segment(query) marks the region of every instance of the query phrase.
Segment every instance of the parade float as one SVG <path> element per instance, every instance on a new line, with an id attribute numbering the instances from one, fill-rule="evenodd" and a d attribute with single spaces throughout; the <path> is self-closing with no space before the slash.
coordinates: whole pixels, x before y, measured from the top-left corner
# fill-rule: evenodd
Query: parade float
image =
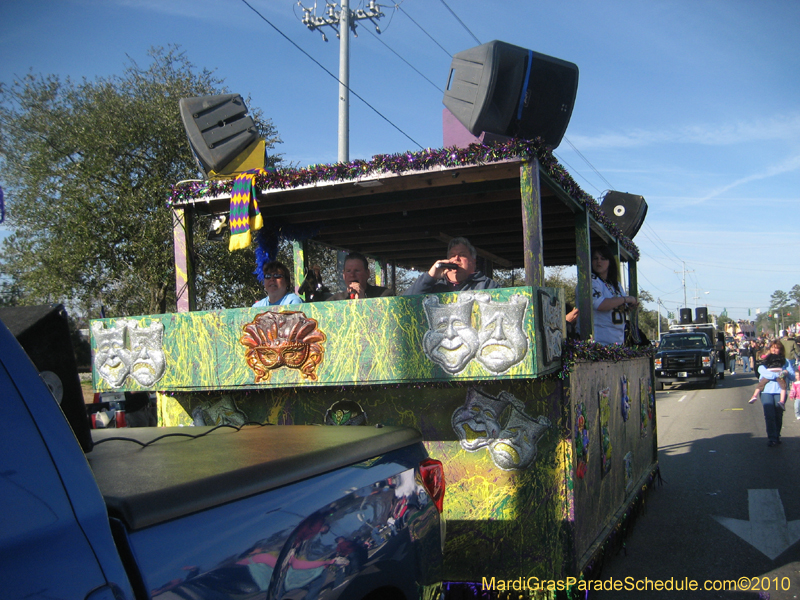
<path id="1" fill-rule="evenodd" d="M 637 292 L 637 249 L 540 143 L 516 141 L 380 156 L 366 161 L 275 171 L 258 168 L 232 177 L 175 185 L 169 202 L 174 212 L 178 312 L 93 321 L 94 385 L 99 390 L 158 390 L 159 425 L 270 423 L 340 426 L 409 425 L 420 430 L 430 456 L 443 461 L 447 483 L 445 577 L 453 590 L 503 589 L 519 578 L 535 583 L 591 576 L 605 554 L 615 544 L 658 473 L 654 382 L 651 350 L 592 344 L 592 312 L 586 292 L 579 301 L 581 341 L 565 339 L 564 290 L 544 286 L 545 266 L 577 265 L 578 289 L 590 290 L 590 248 L 599 242 L 613 247 L 626 271 L 631 295 Z M 231 223 L 231 234 L 259 225 L 268 247 L 293 234 L 295 283 L 305 276 L 308 243 L 362 253 L 377 260 L 381 285 L 393 286 L 396 268 L 425 270 L 445 253 L 448 240 L 466 235 L 478 249 L 482 270 L 519 269 L 525 276 L 518 286 L 484 291 L 404 296 L 321 302 L 282 307 L 195 311 L 190 221 L 203 215 L 245 216 Z M 532 596 L 552 597 L 554 587 L 529 588 Z"/>

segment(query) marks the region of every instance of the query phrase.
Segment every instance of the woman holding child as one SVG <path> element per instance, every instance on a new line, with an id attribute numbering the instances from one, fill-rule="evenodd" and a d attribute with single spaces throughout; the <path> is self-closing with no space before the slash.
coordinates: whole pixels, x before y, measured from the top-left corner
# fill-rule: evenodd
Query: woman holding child
<path id="1" fill-rule="evenodd" d="M 785 408 L 787 387 L 794 381 L 795 373 L 790 362 L 786 360 L 784 347 L 777 339 L 768 345 L 764 363 L 758 369 L 760 380 L 750 404 L 759 398 L 759 391 L 764 414 L 767 434 L 769 440 L 767 445 L 773 447 L 781 444 L 780 436 Z"/>

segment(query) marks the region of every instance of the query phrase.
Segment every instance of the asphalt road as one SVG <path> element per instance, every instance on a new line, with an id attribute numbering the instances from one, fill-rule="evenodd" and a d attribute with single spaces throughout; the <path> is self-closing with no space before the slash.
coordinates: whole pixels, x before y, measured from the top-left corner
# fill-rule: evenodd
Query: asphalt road
<path id="1" fill-rule="evenodd" d="M 623 589 L 589 593 L 589 599 L 645 598 L 650 599 L 800 599 L 800 421 L 795 419 L 793 407 L 786 406 L 781 447 L 768 447 L 761 404 L 748 405 L 756 379 L 750 374 L 725 375 L 713 390 L 690 386 L 678 386 L 657 392 L 657 419 L 660 469 L 664 483 L 648 494 L 646 512 L 637 519 L 622 552 L 606 560 L 600 579 L 607 587 L 620 580 Z M 697 582 L 699 590 L 655 590 L 653 581 L 671 581 L 673 588 L 683 588 L 689 580 Z M 737 580 L 752 591 L 722 589 L 723 582 Z M 702 591 L 707 582 L 718 591 Z M 641 587 L 627 592 L 626 585 Z"/>

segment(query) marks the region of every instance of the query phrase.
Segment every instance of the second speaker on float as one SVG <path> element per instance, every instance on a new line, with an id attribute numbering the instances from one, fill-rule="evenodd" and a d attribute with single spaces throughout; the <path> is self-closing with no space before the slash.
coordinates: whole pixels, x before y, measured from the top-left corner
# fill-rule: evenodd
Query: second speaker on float
<path id="1" fill-rule="evenodd" d="M 578 86 L 578 68 L 576 64 L 496 40 L 458 53 L 453 58 L 444 99 L 445 106 L 472 135 L 488 132 L 505 136 L 527 139 L 541 137 L 548 148 L 556 148 L 560 143 L 571 117 Z"/>

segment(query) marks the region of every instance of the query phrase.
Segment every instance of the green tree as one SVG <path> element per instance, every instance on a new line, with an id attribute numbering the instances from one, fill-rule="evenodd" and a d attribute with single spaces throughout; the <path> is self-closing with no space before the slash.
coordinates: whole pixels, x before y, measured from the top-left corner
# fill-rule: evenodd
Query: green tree
<path id="1" fill-rule="evenodd" d="M 800 308 L 800 284 L 795 284 L 792 288 L 788 294 L 788 296 L 792 303 L 794 303 L 795 307 Z"/>
<path id="2" fill-rule="evenodd" d="M 62 302 L 85 315 L 97 316 L 102 304 L 108 316 L 161 313 L 174 309 L 175 299 L 171 211 L 166 202 L 171 184 L 195 176 L 197 170 L 178 111 L 179 98 L 226 93 L 221 81 L 208 70 L 198 70 L 177 47 L 150 49 L 150 64 L 144 68 L 131 61 L 121 75 L 77 83 L 52 76 L 29 75 L 9 85 L 0 84 L 0 158 L 6 194 L 7 218 L 13 232 L 3 243 L 0 275 L 13 280 L 13 288 L 21 293 L 20 303 Z M 243 304 L 258 286 L 253 274 L 253 252 L 228 253 L 226 247 L 206 242 L 207 219 L 195 220 L 199 306 L 206 309 L 228 303 Z M 250 110 L 269 148 L 281 142 L 273 126 L 256 110 Z"/>

